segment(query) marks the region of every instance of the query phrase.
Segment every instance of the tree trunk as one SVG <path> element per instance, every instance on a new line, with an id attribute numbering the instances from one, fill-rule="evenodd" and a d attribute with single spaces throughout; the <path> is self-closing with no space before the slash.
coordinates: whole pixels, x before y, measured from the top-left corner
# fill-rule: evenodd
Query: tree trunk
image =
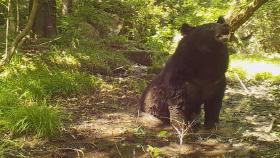
<path id="1" fill-rule="evenodd" d="M 13 42 L 11 47 L 9 51 L 5 53 L 1 62 L 0 63 L 0 67 L 1 67 L 6 64 L 9 63 L 16 50 L 18 46 L 18 45 L 21 41 L 30 31 L 34 23 L 35 19 L 39 4 L 39 0 L 34 0 L 33 3 L 31 12 L 29 17 L 28 22 L 25 27 L 23 31 L 21 33 L 17 35 Z"/>
<path id="2" fill-rule="evenodd" d="M 237 14 L 235 15 L 233 14 L 229 16 L 226 20 L 230 26 L 231 28 L 231 32 L 234 32 L 241 26 L 253 15 L 255 11 L 261 7 L 261 6 L 267 2 L 269 1 L 267 0 L 252 0 L 254 1 L 250 3 L 247 8 L 241 11 Z"/>
<path id="3" fill-rule="evenodd" d="M 34 33 L 40 37 L 51 37 L 56 36 L 57 32 L 56 23 L 56 0 L 49 0 L 47 1 L 42 1 L 38 2 L 40 3 L 36 17 L 35 22 L 32 28 L 33 33 Z M 32 1 L 29 2 L 32 4 Z"/>
<path id="4" fill-rule="evenodd" d="M 72 12 L 73 0 L 62 0 L 62 15 L 66 15 Z"/>
<path id="5" fill-rule="evenodd" d="M 16 32 L 19 32 L 20 16 L 19 5 L 19 0 L 16 0 Z"/>
<path id="6" fill-rule="evenodd" d="M 9 0 L 8 3 L 8 12 L 9 26 L 9 32 L 13 34 L 16 32 L 16 23 L 14 14 L 13 9 L 14 11 L 13 6 L 14 8 L 14 2 Z"/>

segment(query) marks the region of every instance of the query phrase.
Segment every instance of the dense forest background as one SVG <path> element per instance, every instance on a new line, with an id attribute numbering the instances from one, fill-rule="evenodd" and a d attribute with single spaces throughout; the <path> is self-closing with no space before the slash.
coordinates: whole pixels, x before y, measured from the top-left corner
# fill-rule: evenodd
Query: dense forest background
<path id="1" fill-rule="evenodd" d="M 0 0 L 0 53 L 2 57 L 0 64 L 0 157 L 172 157 L 187 157 L 191 155 L 199 157 L 217 157 L 222 155 L 226 157 L 280 157 L 280 127 L 279 123 L 280 83 L 280 0 L 142 0 Z M 192 133 L 182 127 L 172 127 L 165 129 L 148 128 L 137 119 L 137 100 L 146 86 L 160 71 L 169 57 L 174 51 L 180 38 L 179 28 L 184 22 L 194 26 L 206 23 L 216 22 L 219 16 L 224 16 L 232 29 L 232 38 L 228 44 L 230 55 L 230 66 L 227 74 L 228 86 L 225 98 L 221 123 L 223 128 L 210 132 Z M 178 144 L 178 138 L 184 138 L 184 144 Z"/>

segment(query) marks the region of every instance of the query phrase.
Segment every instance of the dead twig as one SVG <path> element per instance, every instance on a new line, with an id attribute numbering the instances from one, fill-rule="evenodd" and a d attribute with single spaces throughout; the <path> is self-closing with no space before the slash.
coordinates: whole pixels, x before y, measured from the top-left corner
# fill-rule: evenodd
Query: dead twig
<path id="1" fill-rule="evenodd" d="M 272 132 L 271 131 L 276 120 L 276 119 L 277 118 L 273 117 L 270 123 L 269 128 L 268 126 L 265 130 L 266 133 Z"/>
<path id="2" fill-rule="evenodd" d="M 120 157 L 121 158 L 122 158 L 122 155 L 116 143 L 115 144 L 116 148 Z"/>
<path id="3" fill-rule="evenodd" d="M 177 122 L 180 127 L 176 127 L 176 126 L 172 124 L 172 127 L 176 130 L 179 140 L 179 144 L 181 145 L 183 144 L 183 140 L 184 138 L 187 134 L 188 133 L 191 126 L 193 122 L 188 125 L 187 125 L 183 122 L 177 121 L 179 120 L 173 120 Z"/>
<path id="4" fill-rule="evenodd" d="M 247 93 L 249 93 L 249 91 L 246 87 L 244 83 L 242 81 L 239 76 L 235 71 L 234 73 L 235 77 L 237 78 L 240 83 L 242 87 L 245 91 Z"/>
<path id="5" fill-rule="evenodd" d="M 57 38 L 50 40 L 47 41 L 39 44 L 33 45 L 30 46 L 39 46 L 51 43 L 60 39 L 61 39 L 61 37 L 57 37 Z"/>

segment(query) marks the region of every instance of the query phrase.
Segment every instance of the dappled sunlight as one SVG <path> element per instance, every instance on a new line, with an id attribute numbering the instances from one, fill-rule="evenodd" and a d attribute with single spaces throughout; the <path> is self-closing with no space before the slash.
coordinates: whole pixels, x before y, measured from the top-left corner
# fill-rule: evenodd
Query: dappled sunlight
<path id="1" fill-rule="evenodd" d="M 101 90 L 101 91 L 106 92 L 106 91 L 109 92 L 119 89 L 112 84 L 107 83 L 103 81 L 102 81 L 100 86 Z"/>
<path id="2" fill-rule="evenodd" d="M 90 60 L 91 57 L 90 56 L 83 53 L 77 53 L 77 55 L 78 55 L 80 59 L 85 60 Z"/>
<path id="3" fill-rule="evenodd" d="M 251 124 L 252 126 L 251 128 L 246 130 L 243 134 L 244 137 L 256 137 L 257 139 L 257 140 L 270 142 L 279 141 L 280 141 L 280 139 L 277 134 L 276 132 L 271 132 L 272 129 L 274 125 L 276 119 L 274 117 L 270 116 L 264 116 L 255 115 L 251 116 L 246 116 L 244 121 L 247 123 Z"/>
<path id="4" fill-rule="evenodd" d="M 38 64 L 35 63 L 31 61 L 28 61 L 26 57 L 25 59 L 27 60 L 20 61 L 22 62 L 15 64 L 17 63 L 11 63 L 11 66 L 10 67 L 6 67 L 5 70 L 0 73 L 0 78 L 4 78 L 11 77 L 13 75 L 23 73 L 27 73 L 27 71 L 34 71 L 38 69 Z"/>
<path id="5" fill-rule="evenodd" d="M 257 61 L 251 62 L 244 60 L 245 61 L 237 60 L 233 60 L 230 65 L 232 69 L 233 68 L 239 68 L 245 71 L 248 78 L 254 78 L 255 75 L 259 73 L 265 73 L 263 72 L 271 73 L 271 75 L 276 76 L 280 75 L 280 65 L 276 64 L 269 63 L 262 61 Z"/>
<path id="6" fill-rule="evenodd" d="M 265 158 L 280 157 L 280 113 L 279 109 L 280 95 L 280 64 L 279 25 L 280 1 L 242 0 L 193 1 L 149 0 L 87 0 L 83 1 L 63 0 L 48 0 L 38 7 L 38 0 L 22 1 L 0 0 L 0 47 L 2 58 L 0 74 L 0 158 L 4 157 L 103 158 L 136 158 L 189 157 L 198 158 L 221 157 L 230 158 L 261 157 Z M 225 40 L 225 35 L 230 33 L 234 34 L 233 40 L 222 44 L 216 41 Z M 230 55 L 230 60 L 225 59 L 226 46 Z M 158 87 L 155 93 L 145 98 L 149 90 L 153 91 Z M 210 105 L 218 107 L 214 110 L 206 108 Z M 225 74 L 227 79 L 224 84 L 219 84 L 221 78 L 224 82 Z M 170 118 L 170 124 L 166 124 L 162 121 Z M 148 105 L 153 100 L 158 103 Z M 193 74 L 189 68 L 195 69 Z M 165 102 L 167 96 L 170 100 Z"/>
<path id="7" fill-rule="evenodd" d="M 135 117 L 134 115 L 125 113 L 117 112 L 115 113 L 108 113 L 97 117 L 99 118 L 92 118 L 94 119 L 84 121 L 79 124 L 75 127 L 78 131 L 87 133 L 97 138 L 106 138 L 110 137 L 112 138 L 120 136 L 128 132 L 134 132 L 138 125 L 136 123 Z"/>
<path id="8" fill-rule="evenodd" d="M 156 152 L 160 155 L 164 155 L 170 157 L 176 156 L 191 157 L 227 157 L 227 155 L 235 156 L 238 157 L 246 155 L 252 150 L 253 150 L 257 147 L 253 146 L 249 146 L 248 144 L 243 143 L 231 145 L 226 143 L 220 142 L 219 140 L 211 138 L 203 138 L 205 139 L 198 140 L 194 142 L 192 141 L 186 143 L 182 145 L 177 144 L 175 143 L 171 143 L 165 146 L 161 147 L 154 147 L 150 149 L 152 149 L 151 153 L 155 153 Z"/>
<path id="9" fill-rule="evenodd" d="M 54 63 L 64 65 L 79 67 L 81 66 L 80 62 L 73 56 L 70 54 L 68 54 L 64 51 L 60 52 L 62 53 L 57 53 L 52 55 L 50 58 L 50 60 Z"/>
<path id="10" fill-rule="evenodd" d="M 0 78 L 5 78 L 9 76 L 10 75 L 10 71 L 4 71 L 0 73 Z"/>

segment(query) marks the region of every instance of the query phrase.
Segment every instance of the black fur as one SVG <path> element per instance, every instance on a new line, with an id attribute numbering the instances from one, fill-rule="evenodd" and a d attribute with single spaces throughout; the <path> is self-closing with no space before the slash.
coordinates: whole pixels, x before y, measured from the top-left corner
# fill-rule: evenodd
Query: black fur
<path id="1" fill-rule="evenodd" d="M 175 52 L 166 64 L 165 68 L 162 71 L 151 83 L 145 90 L 142 95 L 140 101 L 140 105 L 141 111 L 149 113 L 163 121 L 163 123 L 170 124 L 170 117 L 169 106 L 177 106 L 184 114 L 185 121 L 192 122 L 196 116 L 198 116 L 201 110 L 201 107 L 204 103 L 205 117 L 204 124 L 206 128 L 212 128 L 219 120 L 219 114 L 222 104 L 226 83 L 225 75 L 228 65 L 228 54 L 226 45 L 218 39 L 223 36 L 221 35 L 229 34 L 229 27 L 219 18 L 218 23 L 211 23 L 193 27 L 187 24 L 183 24 L 181 30 L 183 37 L 179 43 Z"/>

